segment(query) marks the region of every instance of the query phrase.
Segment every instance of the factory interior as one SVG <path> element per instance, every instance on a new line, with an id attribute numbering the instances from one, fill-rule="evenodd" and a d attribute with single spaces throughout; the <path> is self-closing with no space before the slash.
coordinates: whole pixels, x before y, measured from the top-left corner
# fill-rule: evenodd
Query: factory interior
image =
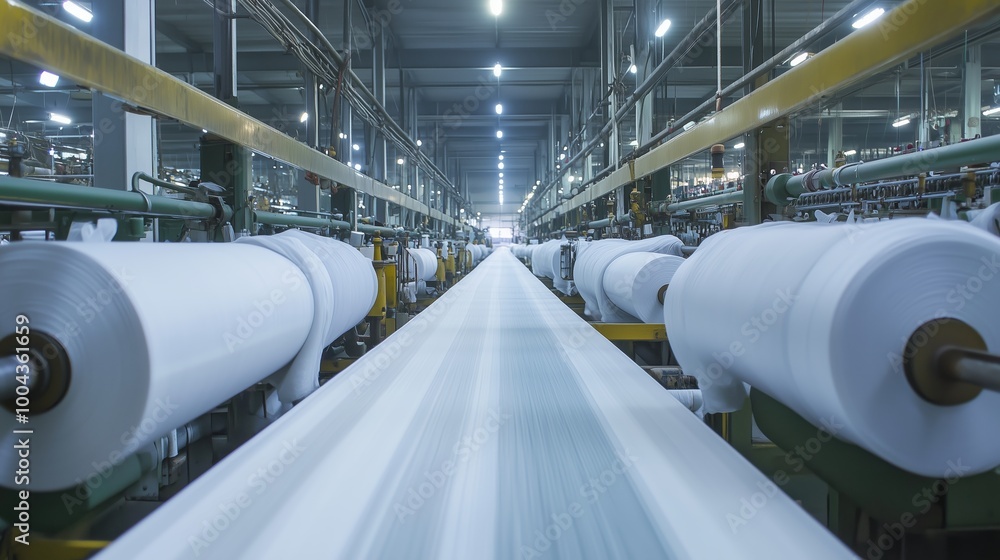
<path id="1" fill-rule="evenodd" d="M 1000 2 L 980 0 L 0 0 L 0 560 L 269 559 L 785 559 L 950 560 L 1000 556 Z"/>

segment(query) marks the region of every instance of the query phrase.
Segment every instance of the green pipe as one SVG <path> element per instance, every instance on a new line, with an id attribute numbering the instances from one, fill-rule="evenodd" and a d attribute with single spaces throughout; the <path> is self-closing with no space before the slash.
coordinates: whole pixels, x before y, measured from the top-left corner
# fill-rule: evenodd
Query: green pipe
<path id="1" fill-rule="evenodd" d="M 131 182 L 131 191 L 139 191 L 139 184 L 140 180 L 144 181 L 159 187 L 185 193 L 191 195 L 196 195 L 200 194 L 197 190 L 186 186 L 179 185 L 158 179 L 142 172 L 137 172 L 132 175 Z"/>
<path id="2" fill-rule="evenodd" d="M 400 233 L 398 230 L 392 228 L 386 227 L 374 226 L 366 224 L 358 224 L 358 231 L 371 235 L 378 234 L 384 237 L 394 237 Z"/>
<path id="3" fill-rule="evenodd" d="M 611 218 L 589 222 L 588 223 L 588 229 L 600 229 L 610 227 L 614 225 L 624 224 L 631 220 L 630 212 L 613 219 Z"/>
<path id="4" fill-rule="evenodd" d="M 843 167 L 799 175 L 783 174 L 777 175 L 770 180 L 766 188 L 766 195 L 769 201 L 779 206 L 787 206 L 790 199 L 795 199 L 807 192 L 861 183 L 865 183 L 935 171 L 944 171 L 971 164 L 993 162 L 1000 158 L 1000 134 L 957 144 L 916 152 L 875 161 L 850 164 Z"/>
<path id="5" fill-rule="evenodd" d="M 217 216 L 218 210 L 210 204 L 176 199 L 140 193 L 102 188 L 88 187 L 0 176 L 0 202 L 74 208 L 189 219 L 204 219 L 223 218 L 228 222 L 232 216 L 232 209 L 223 205 L 224 216 Z"/>
<path id="6" fill-rule="evenodd" d="M 262 224 L 278 226 L 292 226 L 312 228 L 326 228 L 346 230 L 351 230 L 350 224 L 347 222 L 322 218 L 317 218 L 258 211 L 255 213 L 256 221 Z"/>
<path id="7" fill-rule="evenodd" d="M 743 202 L 744 196 L 743 191 L 736 191 L 715 195 L 709 196 L 673 203 L 667 206 L 667 212 L 670 213 L 696 209 L 703 207 L 715 205 L 733 204 Z"/>

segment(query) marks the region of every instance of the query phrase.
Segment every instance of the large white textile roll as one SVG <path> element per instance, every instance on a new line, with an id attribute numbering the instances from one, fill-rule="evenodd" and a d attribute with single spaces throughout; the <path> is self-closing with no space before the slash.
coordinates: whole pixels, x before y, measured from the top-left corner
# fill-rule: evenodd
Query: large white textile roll
<path id="1" fill-rule="evenodd" d="M 925 476 L 951 476 L 959 460 L 972 475 L 1000 465 L 1000 451 L 995 428 L 1000 422 L 1000 394 L 985 391 L 969 403 L 942 407 L 923 400 L 909 384 L 901 363 L 908 339 L 922 327 L 932 337 L 937 319 L 948 318 L 962 321 L 978 331 L 992 352 L 1000 351 L 1000 240 L 964 223 L 903 218 L 874 224 L 834 225 L 780 223 L 732 230 L 711 236 L 676 273 L 665 300 L 664 318 L 674 352 L 685 372 L 698 377 L 707 412 L 738 410 L 745 398 L 744 381 L 777 399 L 814 423 L 904 469 Z"/>
<path id="2" fill-rule="evenodd" d="M 70 382 L 64 398 L 49 411 L 30 415 L 29 427 L 32 431 L 30 490 L 49 491 L 70 487 L 131 455 L 172 429 L 191 420 L 289 363 L 301 349 L 313 322 L 314 302 L 308 281 L 296 264 L 272 251 L 246 244 L 52 243 L 39 244 L 15 243 L 0 248 L 0 338 L 13 334 L 17 315 L 27 316 L 31 332 L 51 335 L 65 350 L 70 368 Z M 3 436 L 0 463 L 4 472 L 14 473 L 17 463 L 14 413 L 0 408 Z M 13 476 L 2 480 L 4 486 L 14 483 Z"/>
<path id="3" fill-rule="evenodd" d="M 604 289 L 612 303 L 620 311 L 628 314 L 630 321 L 639 321 L 647 323 L 660 323 L 663 319 L 663 305 L 660 300 L 660 293 L 663 288 L 669 285 L 675 272 L 684 262 L 684 258 L 673 255 L 664 255 L 652 253 L 630 253 L 617 258 L 609 266 L 605 272 L 603 280 Z"/>

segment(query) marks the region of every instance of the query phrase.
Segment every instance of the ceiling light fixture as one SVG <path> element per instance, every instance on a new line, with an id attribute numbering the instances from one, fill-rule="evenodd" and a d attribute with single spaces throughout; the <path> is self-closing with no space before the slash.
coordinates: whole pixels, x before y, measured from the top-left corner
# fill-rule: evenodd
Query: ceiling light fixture
<path id="1" fill-rule="evenodd" d="M 59 76 L 46 71 L 42 71 L 39 77 L 39 83 L 47 87 L 53 88 L 57 85 L 59 80 Z"/>
<path id="2" fill-rule="evenodd" d="M 848 150 L 844 152 L 844 155 L 847 156 L 853 156 L 857 154 L 857 150 L 851 149 L 853 150 Z"/>
<path id="3" fill-rule="evenodd" d="M 745 147 L 745 143 L 741 142 L 734 145 L 733 148 L 734 149 L 738 150 L 746 148 Z"/>
<path id="4" fill-rule="evenodd" d="M 791 67 L 795 67 L 805 61 L 810 57 L 810 53 L 806 52 L 802 52 L 792 58 L 789 62 Z"/>
<path id="5" fill-rule="evenodd" d="M 399 165 L 403 165 L 405 164 L 405 160 L 404 158 L 401 158 L 397 159 L 397 164 Z"/>
<path id="6" fill-rule="evenodd" d="M 671 25 L 671 19 L 664 19 L 658 27 L 655 32 L 655 37 L 659 38 L 664 36 L 669 29 Z"/>
<path id="7" fill-rule="evenodd" d="M 489 4 L 490 12 L 496 17 L 500 16 L 503 9 L 502 0 L 490 0 Z"/>
<path id="8" fill-rule="evenodd" d="M 358 151 L 360 150 L 360 146 L 358 144 L 354 144 L 353 143 L 352 148 L 354 151 Z"/>
<path id="9" fill-rule="evenodd" d="M 875 8 L 853 22 L 852 25 L 856 30 L 862 28 L 873 22 L 885 13 L 884 8 Z"/>
<path id="10" fill-rule="evenodd" d="M 72 120 L 67 116 L 61 114 L 55 113 L 50 113 L 49 117 L 51 121 L 67 125 L 71 124 Z"/>
<path id="11" fill-rule="evenodd" d="M 416 142 L 417 147 L 421 147 L 423 145 L 422 140 L 418 139 Z"/>
<path id="12" fill-rule="evenodd" d="M 501 65 L 498 61 L 493 68 L 493 72 L 494 76 L 498 78 L 501 76 L 502 72 L 502 67 Z"/>
<path id="13" fill-rule="evenodd" d="M 495 105 L 495 113 L 499 115 L 503 113 L 503 105 L 499 103 Z"/>
<path id="14" fill-rule="evenodd" d="M 892 125 L 895 129 L 910 124 L 911 120 L 909 117 L 902 117 L 893 122 Z"/>
<path id="15" fill-rule="evenodd" d="M 637 66 L 634 64 L 632 64 L 629 69 L 629 71 L 633 74 L 637 74 Z"/>
<path id="16" fill-rule="evenodd" d="M 496 137 L 499 139 L 502 139 L 503 137 L 503 132 L 502 130 L 498 130 L 496 133 Z"/>
<path id="17" fill-rule="evenodd" d="M 93 14 L 87 9 L 71 0 L 67 0 L 63 2 L 63 8 L 73 16 L 85 22 L 89 23 L 93 18 Z"/>
<path id="18" fill-rule="evenodd" d="M 309 116 L 308 112 L 303 112 L 300 116 L 300 120 L 299 118 L 300 123 L 304 123 L 308 120 Z"/>
<path id="19" fill-rule="evenodd" d="M 498 163 L 498 169 L 504 169 L 504 164 L 505 163 L 502 162 Z"/>

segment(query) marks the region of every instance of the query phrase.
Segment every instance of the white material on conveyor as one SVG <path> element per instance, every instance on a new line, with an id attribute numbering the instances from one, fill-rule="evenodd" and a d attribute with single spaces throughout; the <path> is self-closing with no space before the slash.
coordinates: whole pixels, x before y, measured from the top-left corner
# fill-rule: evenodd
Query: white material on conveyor
<path id="1" fill-rule="evenodd" d="M 969 211 L 969 215 L 973 218 L 970 223 L 975 226 L 994 235 L 1000 236 L 1000 203 L 996 203 L 982 210 Z"/>
<path id="2" fill-rule="evenodd" d="M 31 332 L 49 334 L 65 347 L 71 366 L 71 381 L 66 396 L 51 411 L 30 416 L 30 427 L 38 435 L 32 439 L 30 490 L 61 490 L 98 475 L 99 466 L 118 463 L 172 429 L 191 420 L 289 363 L 299 352 L 311 328 L 315 306 L 309 284 L 298 266 L 274 252 L 245 244 L 21 243 L 3 246 L 0 253 L 0 339 L 14 332 L 16 315 L 27 315 Z M 0 407 L 3 442 L 0 451 L 0 470 L 9 474 L 17 470 L 15 415 Z M 0 481 L 6 487 L 14 482 L 13 475 Z"/>
<path id="3" fill-rule="evenodd" d="M 628 253 L 647 252 L 681 256 L 683 243 L 677 238 L 672 236 L 661 236 L 637 241 L 629 241 L 613 239 L 592 242 L 587 250 L 578 254 L 573 275 L 577 287 L 585 302 L 585 313 L 596 320 L 609 323 L 629 321 L 628 314 L 624 313 L 611 302 L 604 288 L 604 275 L 606 270 L 615 259 Z"/>
<path id="4" fill-rule="evenodd" d="M 978 331 L 992 352 L 1000 351 L 1000 294 L 1000 240 L 965 223 L 918 219 L 901 219 L 872 224 L 840 225 L 777 223 L 726 231 L 709 237 L 675 275 L 666 296 L 664 318 L 674 352 L 686 374 L 697 376 L 707 412 L 736 411 L 745 399 L 744 381 L 784 403 L 815 425 L 833 429 L 837 437 L 855 443 L 899 467 L 924 476 L 948 477 L 959 460 L 971 475 L 1000 465 L 996 428 L 1000 423 L 1000 393 L 984 392 L 967 404 L 945 407 L 926 402 L 910 387 L 901 361 L 909 338 L 924 324 L 945 317 L 963 321 Z"/>
<path id="5" fill-rule="evenodd" d="M 505 250 L 500 250 L 420 315 L 156 511 L 97 556 L 105 560 L 145 558 L 313 558 L 502 559 L 543 557 L 565 559 L 728 558 L 850 558 L 850 554 L 837 540 L 609 342 L 567 308 Z M 746 503 L 767 504 L 751 512 Z"/>
<path id="6" fill-rule="evenodd" d="M 425 282 L 436 280 L 437 266 L 438 264 L 436 252 L 432 250 L 424 248 L 409 249 L 405 257 L 406 263 L 407 278 Z"/>
<path id="7" fill-rule="evenodd" d="M 377 277 L 370 260 L 346 243 L 297 230 L 289 230 L 277 235 L 239 238 L 236 242 L 254 245 L 277 252 L 297 265 L 307 277 L 316 310 L 310 332 L 296 357 L 289 366 L 288 371 L 280 374 L 273 382 L 278 388 L 278 395 L 282 402 L 292 403 L 309 395 L 320 386 L 318 376 L 323 350 L 344 333 L 362 321 L 375 302 L 378 289 Z"/>
<path id="8" fill-rule="evenodd" d="M 603 281 L 604 290 L 619 313 L 627 314 L 627 322 L 660 323 L 663 319 L 663 305 L 659 299 L 660 290 L 669 284 L 676 270 L 686 261 L 680 256 L 649 253 L 630 253 L 617 258 L 609 265 L 604 274 Z"/>

